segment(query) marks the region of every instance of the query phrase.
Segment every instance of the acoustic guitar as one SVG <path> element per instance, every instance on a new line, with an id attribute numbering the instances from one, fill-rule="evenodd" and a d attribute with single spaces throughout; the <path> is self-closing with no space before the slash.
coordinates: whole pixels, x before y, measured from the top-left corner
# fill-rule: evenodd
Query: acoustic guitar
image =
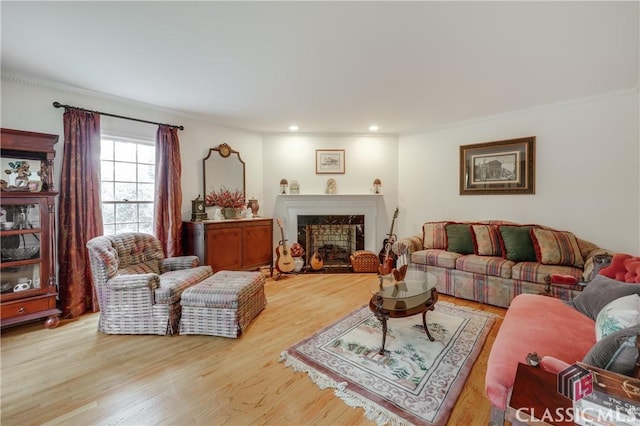
<path id="1" fill-rule="evenodd" d="M 285 238 L 284 231 L 281 219 L 277 218 L 277 223 L 280 229 L 281 235 L 281 239 L 278 246 L 276 249 L 277 258 L 276 261 L 276 269 L 281 273 L 290 273 L 295 269 L 295 265 L 293 257 L 287 244 L 287 240 Z"/>
<path id="2" fill-rule="evenodd" d="M 395 265 L 396 260 L 396 256 L 391 250 L 391 248 L 396 239 L 396 235 L 392 232 L 400 209 L 396 207 L 393 217 L 391 225 L 390 230 L 383 242 L 383 247 L 379 254 L 380 263 L 379 272 L 381 275 L 385 275 L 391 273 Z"/>
<path id="3" fill-rule="evenodd" d="M 323 259 L 319 254 L 317 249 L 315 235 L 313 238 L 314 253 L 311 258 L 310 261 L 310 265 L 312 269 L 312 270 L 316 271 L 322 269 L 323 265 Z"/>

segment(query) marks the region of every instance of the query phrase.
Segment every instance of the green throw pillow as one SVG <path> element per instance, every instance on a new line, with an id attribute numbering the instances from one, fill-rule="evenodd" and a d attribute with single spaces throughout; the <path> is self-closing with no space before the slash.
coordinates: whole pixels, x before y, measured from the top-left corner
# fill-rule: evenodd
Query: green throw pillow
<path id="1" fill-rule="evenodd" d="M 474 254 L 474 249 L 471 231 L 471 224 L 446 224 L 447 246 L 447 251 L 462 254 Z"/>
<path id="2" fill-rule="evenodd" d="M 502 252 L 502 256 L 507 259 L 516 262 L 530 261 L 535 263 L 537 260 L 536 253 L 530 233 L 531 226 L 515 226 L 503 225 L 499 227 L 502 241 L 501 246 Z"/>

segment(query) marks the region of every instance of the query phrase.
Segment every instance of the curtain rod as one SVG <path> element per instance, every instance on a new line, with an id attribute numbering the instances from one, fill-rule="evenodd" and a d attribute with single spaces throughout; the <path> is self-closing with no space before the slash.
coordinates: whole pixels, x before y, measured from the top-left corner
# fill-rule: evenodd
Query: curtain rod
<path id="1" fill-rule="evenodd" d="M 150 124 L 165 126 L 173 128 L 176 128 L 180 130 L 184 130 L 184 127 L 180 125 L 172 125 L 156 122 L 139 119 L 135 118 L 97 111 L 68 105 L 62 104 L 56 101 L 52 103 L 55 108 L 61 108 L 61 107 L 79 110 L 89 112 L 96 113 L 107 116 L 123 119 L 135 121 Z"/>

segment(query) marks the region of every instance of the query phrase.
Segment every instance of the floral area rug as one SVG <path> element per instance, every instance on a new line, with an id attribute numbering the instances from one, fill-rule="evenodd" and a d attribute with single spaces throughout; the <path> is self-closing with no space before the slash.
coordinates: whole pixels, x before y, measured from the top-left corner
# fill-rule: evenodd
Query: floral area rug
<path id="1" fill-rule="evenodd" d="M 434 311 L 427 312 L 427 324 L 430 332 L 435 341 L 431 342 L 423 331 L 421 315 L 388 320 L 388 330 L 384 356 L 379 354 L 382 337 L 381 323 L 367 307 L 363 307 L 310 337 L 296 344 L 281 354 L 281 361 L 295 370 L 308 373 L 311 379 L 322 389 L 330 387 L 335 389 L 335 394 L 350 406 L 364 408 L 366 416 L 379 424 L 406 425 L 414 424 L 441 425 L 445 424 L 494 321 L 493 315 L 438 301 Z"/>

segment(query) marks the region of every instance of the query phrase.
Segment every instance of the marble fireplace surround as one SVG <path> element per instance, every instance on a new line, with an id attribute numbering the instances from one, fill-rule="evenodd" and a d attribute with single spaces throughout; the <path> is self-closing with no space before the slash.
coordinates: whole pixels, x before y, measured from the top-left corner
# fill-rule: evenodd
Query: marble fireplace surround
<path id="1" fill-rule="evenodd" d="M 285 236 L 290 242 L 297 241 L 298 216 L 315 215 L 364 215 L 365 249 L 370 251 L 377 252 L 376 246 L 378 239 L 376 227 L 377 219 L 379 194 L 338 194 L 334 195 L 314 194 L 302 194 L 290 195 L 278 195 L 284 223 Z M 280 240 L 279 234 L 274 234 L 274 240 Z"/>

